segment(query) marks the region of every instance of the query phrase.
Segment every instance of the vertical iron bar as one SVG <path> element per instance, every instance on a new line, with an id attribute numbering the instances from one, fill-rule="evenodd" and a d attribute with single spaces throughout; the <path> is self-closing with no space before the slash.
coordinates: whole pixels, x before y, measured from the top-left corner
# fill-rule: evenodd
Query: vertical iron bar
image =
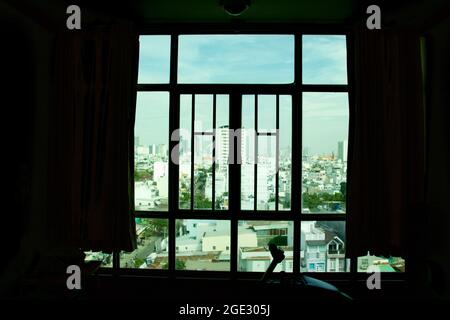
<path id="1" fill-rule="evenodd" d="M 258 166 L 257 168 L 258 160 L 258 95 L 254 94 L 254 107 L 255 125 L 254 132 L 255 136 L 254 143 L 255 143 L 254 158 L 255 163 L 254 164 L 254 211 L 256 212 L 258 208 L 257 207 L 257 200 L 258 196 L 257 191 L 257 180 Z"/>
<path id="2" fill-rule="evenodd" d="M 302 177 L 301 172 L 301 147 L 302 143 L 301 139 L 302 117 L 302 102 L 300 89 L 302 80 L 302 34 L 295 34 L 295 61 L 294 65 L 295 81 L 295 91 L 292 97 L 292 139 L 291 180 L 291 211 L 294 218 L 294 240 L 293 247 L 294 251 L 293 260 L 293 273 L 297 275 L 300 271 L 300 252 L 302 248 L 300 247 L 301 241 L 301 189 L 302 191 L 301 181 Z"/>
<path id="3" fill-rule="evenodd" d="M 213 159 L 212 168 L 212 210 L 215 211 L 215 200 L 216 202 L 215 194 L 216 174 L 216 136 L 217 132 L 216 123 L 216 94 L 213 94 L 213 137 L 212 135 L 213 143 L 213 150 L 212 155 Z"/>
<path id="4" fill-rule="evenodd" d="M 168 224 L 169 237 L 168 245 L 169 249 L 168 258 L 169 277 L 172 278 L 175 276 L 175 264 L 176 254 L 175 250 L 176 246 L 176 227 L 175 214 L 178 210 L 179 198 L 179 165 L 174 162 L 172 158 L 172 150 L 174 150 L 179 141 L 172 141 L 171 137 L 169 137 L 169 185 L 168 206 L 169 211 L 168 214 L 169 219 Z M 175 90 L 171 90 L 169 103 L 169 131 L 172 135 L 174 131 L 179 129 L 180 114 L 179 109 L 180 94 Z M 173 89 L 176 87 L 177 79 L 178 42 L 178 35 L 175 34 L 171 36 L 170 71 L 170 83 Z M 179 154 L 177 154 L 179 160 Z"/>
<path id="5" fill-rule="evenodd" d="M 275 180 L 276 178 L 275 185 L 275 211 L 279 212 L 279 159 L 280 155 L 279 146 L 279 129 L 280 131 L 279 122 L 279 96 L 277 93 L 276 98 L 276 157 L 275 161 L 276 169 Z"/>
<path id="6" fill-rule="evenodd" d="M 194 184 L 194 164 L 195 156 L 194 158 L 195 152 L 195 100 L 195 94 L 192 94 L 192 103 L 191 108 L 192 112 L 191 119 L 191 182 L 190 180 L 191 186 L 190 208 L 190 210 L 193 210 L 194 206 L 194 199 L 195 195 Z"/>

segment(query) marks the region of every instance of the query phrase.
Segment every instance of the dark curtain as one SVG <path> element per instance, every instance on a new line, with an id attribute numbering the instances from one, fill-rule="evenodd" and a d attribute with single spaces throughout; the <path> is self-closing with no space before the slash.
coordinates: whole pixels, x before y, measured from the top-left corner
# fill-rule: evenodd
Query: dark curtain
<path id="1" fill-rule="evenodd" d="M 366 255 L 369 250 L 371 254 L 386 256 L 407 256 L 410 249 L 414 250 L 414 234 L 420 224 L 419 213 L 423 209 L 424 191 L 424 109 L 422 91 L 420 48 L 420 37 L 413 32 L 403 31 L 368 30 L 365 26 L 356 29 L 351 38 L 350 47 L 354 49 L 348 57 L 353 64 L 353 90 L 350 96 L 350 123 L 348 169 L 347 240 L 347 254 L 351 257 Z"/>
<path id="2" fill-rule="evenodd" d="M 132 183 L 134 144 L 133 139 L 134 129 L 138 50 L 138 37 L 129 24 L 118 23 L 84 30 L 64 32 L 57 37 L 55 50 L 56 108 L 53 112 L 50 135 L 49 200 L 49 238 L 60 245 L 89 250 L 110 252 L 114 250 L 131 250 L 135 248 L 135 225 L 133 216 L 134 204 Z"/>

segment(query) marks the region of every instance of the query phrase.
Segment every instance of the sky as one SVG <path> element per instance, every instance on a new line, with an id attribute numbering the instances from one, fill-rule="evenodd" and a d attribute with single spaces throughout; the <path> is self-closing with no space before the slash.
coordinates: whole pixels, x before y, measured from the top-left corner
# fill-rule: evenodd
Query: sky
<path id="1" fill-rule="evenodd" d="M 178 83 L 292 83 L 294 79 L 294 37 L 290 35 L 187 35 L 179 37 Z M 346 93 L 303 93 L 303 147 L 308 149 L 310 154 L 328 154 L 337 151 L 337 141 L 347 140 L 348 122 L 348 98 Z M 347 84 L 345 36 L 304 35 L 302 43 L 303 50 L 302 59 L 302 77 L 305 84 Z M 140 144 L 163 144 L 168 142 L 169 106 L 169 94 L 165 92 L 139 92 L 137 99 L 135 134 L 139 139 Z M 138 83 L 169 83 L 170 36 L 141 36 Z M 290 96 L 280 97 L 280 107 L 281 149 L 290 145 L 290 126 L 289 111 L 292 107 Z M 273 126 L 275 115 L 275 96 L 259 96 L 259 129 Z M 205 127 L 210 127 L 212 96 L 202 95 L 196 99 L 196 119 L 200 119 Z M 253 118 L 254 108 L 251 102 L 243 111 L 243 121 Z M 228 99 L 226 95 L 220 99 L 222 105 L 228 105 Z M 244 97 L 244 104 L 254 99 L 250 96 Z M 226 112 L 220 111 L 223 116 L 227 116 Z M 185 118 L 190 114 L 183 114 Z"/>

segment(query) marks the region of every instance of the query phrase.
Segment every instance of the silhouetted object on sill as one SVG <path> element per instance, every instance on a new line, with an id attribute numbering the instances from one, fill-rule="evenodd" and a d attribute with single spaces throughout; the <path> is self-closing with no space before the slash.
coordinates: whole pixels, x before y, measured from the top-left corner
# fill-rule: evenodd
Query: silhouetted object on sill
<path id="1" fill-rule="evenodd" d="M 269 250 L 273 259 L 271 263 L 261 279 L 262 284 L 278 285 L 284 288 L 292 287 L 299 297 L 303 297 L 313 299 L 328 299 L 340 301 L 353 301 L 351 297 L 344 293 L 334 286 L 324 281 L 313 278 L 309 276 L 299 275 L 298 278 L 294 276 L 288 277 L 284 271 L 280 272 L 281 278 L 277 281 L 274 279 L 269 280 L 272 275 L 275 267 L 285 259 L 284 251 L 280 249 L 273 243 L 269 243 Z"/>

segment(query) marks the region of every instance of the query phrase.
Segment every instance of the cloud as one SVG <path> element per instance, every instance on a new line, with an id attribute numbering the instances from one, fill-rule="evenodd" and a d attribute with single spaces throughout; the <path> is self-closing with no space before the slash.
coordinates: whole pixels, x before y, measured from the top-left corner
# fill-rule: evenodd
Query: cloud
<path id="1" fill-rule="evenodd" d="M 303 78 L 303 83 L 308 84 L 347 84 L 346 47 L 346 37 L 342 35 L 305 35 L 302 40 L 303 54 L 302 52 Z"/>
<path id="2" fill-rule="evenodd" d="M 294 52 L 294 37 L 289 35 L 208 35 L 186 35 L 179 38 L 179 82 L 184 83 L 289 83 L 293 81 L 294 68 L 293 64 Z"/>

